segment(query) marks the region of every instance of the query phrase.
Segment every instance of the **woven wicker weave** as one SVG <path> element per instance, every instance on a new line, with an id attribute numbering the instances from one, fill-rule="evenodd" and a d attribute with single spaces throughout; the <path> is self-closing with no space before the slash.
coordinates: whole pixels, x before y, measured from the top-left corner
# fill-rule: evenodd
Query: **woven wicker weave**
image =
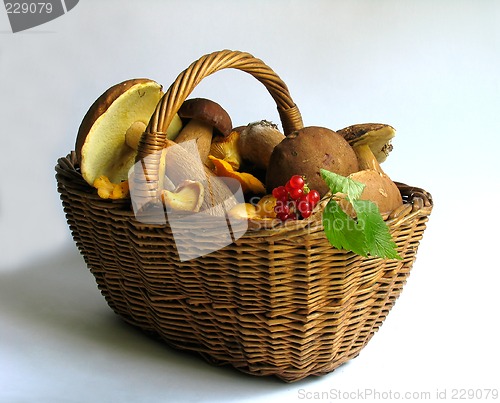
<path id="1" fill-rule="evenodd" d="M 307 220 L 288 223 L 278 228 L 250 231 L 233 243 L 212 253 L 187 261 L 180 261 L 175 248 L 175 242 L 169 225 L 144 224 L 136 219 L 129 200 L 104 200 L 82 179 L 74 152 L 57 162 L 56 175 L 63 205 L 73 237 L 109 306 L 126 321 L 159 338 L 175 348 L 197 352 L 212 363 L 229 364 L 242 371 L 257 375 L 274 375 L 288 382 L 296 381 L 310 375 L 320 375 L 330 372 L 359 353 L 383 322 L 406 282 L 432 209 L 432 198 L 426 191 L 398 183 L 405 205 L 386 219 L 403 260 L 367 258 L 333 248 L 324 236 L 320 211 Z M 165 94 L 150 122 L 138 158 L 163 148 L 165 130 L 173 115 L 192 90 L 204 77 L 223 68 L 234 68 L 250 73 L 265 85 L 276 102 L 285 132 L 302 127 L 301 117 L 285 86 L 270 68 L 247 53 L 224 51 L 205 56 L 184 71 Z M 215 236 L 208 221 L 202 230 L 186 225 L 184 237 L 205 237 L 207 244 Z M 157 168 L 152 162 L 147 183 L 141 184 L 145 198 L 156 192 Z"/>

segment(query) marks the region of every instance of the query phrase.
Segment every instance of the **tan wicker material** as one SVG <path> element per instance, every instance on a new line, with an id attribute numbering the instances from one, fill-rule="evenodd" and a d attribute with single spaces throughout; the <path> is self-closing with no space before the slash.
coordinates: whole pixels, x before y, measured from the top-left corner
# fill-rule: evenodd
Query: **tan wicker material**
<path id="1" fill-rule="evenodd" d="M 410 272 L 432 208 L 432 198 L 426 191 L 398 183 L 405 205 L 391 215 L 387 221 L 403 261 L 363 257 L 331 247 L 323 232 L 320 210 L 307 220 L 291 222 L 277 228 L 248 231 L 245 235 L 226 247 L 193 260 L 179 261 L 170 225 L 144 224 L 135 219 L 129 200 L 102 200 L 82 178 L 74 152 L 57 162 L 56 175 L 66 217 L 74 239 L 109 306 L 127 322 L 179 349 L 197 352 L 210 362 L 222 365 L 228 364 L 254 375 L 274 375 L 289 383 L 308 376 L 328 373 L 347 361 L 357 356 L 381 325 L 398 297 Z M 161 145 L 163 133 L 172 115 L 198 82 L 205 76 L 222 68 L 234 67 L 250 73 L 264 83 L 276 101 L 287 132 L 302 125 L 298 110 L 289 97 L 287 89 L 269 68 L 246 53 L 223 51 L 204 57 L 183 72 L 164 96 L 151 120 L 141 153 L 146 155 Z M 185 228 L 185 237 L 200 236 L 209 244 L 215 235 L 208 218 L 203 228 Z M 191 75 L 202 66 L 205 71 Z"/>

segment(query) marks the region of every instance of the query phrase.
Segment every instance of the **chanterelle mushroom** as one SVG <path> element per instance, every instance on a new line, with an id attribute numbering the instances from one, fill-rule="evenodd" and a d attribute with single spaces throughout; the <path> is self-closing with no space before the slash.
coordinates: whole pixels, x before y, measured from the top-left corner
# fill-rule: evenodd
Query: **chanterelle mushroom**
<path id="1" fill-rule="evenodd" d="M 204 198 L 204 187 L 199 181 L 185 180 L 173 191 L 171 191 L 164 189 L 161 194 L 163 202 L 167 208 L 175 211 L 198 212 L 202 205 Z"/>
<path id="2" fill-rule="evenodd" d="M 240 134 L 244 127 L 237 127 L 239 128 L 234 128 L 228 136 L 215 136 L 212 141 L 209 153 L 214 157 L 223 160 L 227 162 L 232 166 L 235 171 L 239 170 L 242 160 L 241 154 L 239 148 L 239 142 Z"/>
<path id="3" fill-rule="evenodd" d="M 211 100 L 203 98 L 194 98 L 185 101 L 179 109 L 178 114 L 182 120 L 189 120 L 175 140 L 178 144 L 190 140 L 196 140 L 197 145 L 200 156 L 202 162 L 206 162 L 209 155 L 213 134 L 221 135 L 226 137 L 231 133 L 232 125 L 231 119 L 227 112 L 217 103 Z"/>

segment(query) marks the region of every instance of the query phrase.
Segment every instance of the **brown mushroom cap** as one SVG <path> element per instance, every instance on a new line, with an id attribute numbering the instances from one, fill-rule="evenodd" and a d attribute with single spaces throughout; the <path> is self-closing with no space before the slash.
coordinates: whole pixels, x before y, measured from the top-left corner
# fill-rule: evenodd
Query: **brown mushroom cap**
<path id="1" fill-rule="evenodd" d="M 114 85 L 108 89 L 94 101 L 85 115 L 80 125 L 77 135 L 75 147 L 75 151 L 78 162 L 81 162 L 81 152 L 87 135 L 94 124 L 99 117 L 104 114 L 113 103 L 117 99 L 124 93 L 135 85 L 151 82 L 151 79 L 141 78 L 131 79 Z"/>
<path id="2" fill-rule="evenodd" d="M 321 127 L 312 126 L 303 128 L 290 134 L 275 147 L 271 155 L 266 175 L 267 190 L 270 194 L 275 187 L 284 185 L 294 175 L 304 175 L 309 188 L 317 190 L 321 196 L 325 195 L 329 189 L 322 177 L 320 172 L 322 168 L 336 173 L 343 176 L 347 176 L 352 173 L 358 171 L 359 167 L 355 152 L 344 138 L 332 130 Z"/>
<path id="3" fill-rule="evenodd" d="M 395 130 L 391 125 L 376 123 L 366 123 L 364 124 L 358 124 L 350 126 L 337 131 L 342 136 L 347 140 L 350 145 L 354 147 L 362 145 L 368 145 L 379 163 L 384 162 L 391 151 L 393 147 L 390 140 L 395 136 Z"/>
<path id="4" fill-rule="evenodd" d="M 379 210 L 382 215 L 388 214 L 397 208 L 402 205 L 402 198 L 398 187 L 387 175 L 373 170 L 363 170 L 353 173 L 348 177 L 354 180 L 362 183 L 366 185 L 360 197 L 361 200 L 369 200 L 373 202 L 378 206 Z"/>
<path id="5" fill-rule="evenodd" d="M 279 131 L 277 125 L 267 120 L 261 120 L 261 121 L 250 123 L 242 130 L 238 143 L 239 148 L 242 158 L 259 169 L 267 169 L 272 152 L 276 145 L 285 139 L 285 135 Z"/>
<path id="6" fill-rule="evenodd" d="M 206 123 L 213 127 L 214 131 L 214 134 L 220 134 L 227 137 L 231 132 L 232 128 L 232 122 L 228 113 L 217 103 L 211 100 L 203 98 L 194 98 L 184 101 L 177 113 L 181 119 L 196 119 Z"/>
<path id="7" fill-rule="evenodd" d="M 128 178 L 128 170 L 134 164 L 137 151 L 128 145 L 126 139 L 129 128 L 136 122 L 141 122 L 145 125 L 149 120 L 158 102 L 163 94 L 161 85 L 152 80 L 144 78 L 126 80 L 111 87 L 95 100 L 81 122 L 78 132 L 75 147 L 76 156 L 83 178 L 92 186 L 97 177 L 104 175 L 114 183 L 118 183 Z"/>

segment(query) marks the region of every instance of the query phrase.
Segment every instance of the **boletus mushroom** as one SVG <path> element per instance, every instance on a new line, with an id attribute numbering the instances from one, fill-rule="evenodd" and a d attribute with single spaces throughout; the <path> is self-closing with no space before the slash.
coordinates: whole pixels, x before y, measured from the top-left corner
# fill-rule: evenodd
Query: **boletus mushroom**
<path id="1" fill-rule="evenodd" d="M 338 131 L 352 146 L 357 156 L 360 171 L 349 175 L 350 178 L 365 184 L 365 188 L 361 196 L 361 200 L 371 200 L 377 205 L 382 215 L 387 215 L 403 204 L 401 194 L 397 186 L 383 170 L 380 165 L 385 160 L 392 149 L 391 140 L 395 135 L 395 131 L 392 126 L 385 124 L 377 124 L 369 123 L 353 125 Z M 352 208 L 344 203 L 343 207 L 349 214 L 354 215 Z"/>
<path id="2" fill-rule="evenodd" d="M 285 137 L 279 130 L 277 126 L 271 122 L 266 120 L 251 123 L 245 126 L 240 126 L 232 129 L 231 133 L 227 137 L 215 136 L 210 149 L 210 155 L 223 160 L 230 164 L 235 171 L 242 169 L 248 172 L 264 173 L 268 166 L 271 154 L 275 146 L 281 142 Z"/>
<path id="3" fill-rule="evenodd" d="M 84 179 L 93 186 L 97 178 L 104 176 L 108 178 L 111 183 L 118 183 L 127 180 L 129 169 L 133 166 L 137 152 L 137 145 L 141 136 L 163 93 L 161 85 L 150 79 L 141 78 L 124 81 L 111 87 L 98 97 L 88 110 L 81 123 L 78 131 L 75 148 L 77 159 Z M 180 124 L 176 129 L 180 129 Z"/>
<path id="4" fill-rule="evenodd" d="M 357 156 L 360 170 L 368 169 L 372 169 L 383 172 L 379 164 L 385 161 L 387 157 L 393 148 L 391 141 L 395 136 L 395 130 L 391 125 L 376 123 L 367 123 L 363 124 L 351 125 L 336 132 L 345 138 L 355 151 Z"/>
<path id="5" fill-rule="evenodd" d="M 176 143 L 180 143 L 195 139 L 201 161 L 206 164 L 214 134 L 226 137 L 231 133 L 232 127 L 232 122 L 228 113 L 217 103 L 211 100 L 203 98 L 195 98 L 184 101 L 177 113 L 182 120 L 187 122 L 175 140 Z"/>
<path id="6" fill-rule="evenodd" d="M 276 124 L 266 120 L 262 120 L 260 121 L 248 124 L 241 132 L 238 144 L 242 158 L 256 168 L 266 170 L 268 166 L 271 155 L 275 147 L 285 139 L 285 135 L 280 132 Z"/>
<path id="7" fill-rule="evenodd" d="M 349 178 L 366 185 L 360 197 L 361 200 L 369 200 L 376 204 L 382 216 L 386 216 L 403 204 L 401 194 L 397 186 L 386 174 L 370 169 L 365 169 L 349 175 Z M 343 199 L 340 203 L 345 212 L 354 217 L 355 213 L 350 203 Z"/>
<path id="8" fill-rule="evenodd" d="M 310 126 L 291 133 L 276 146 L 271 155 L 266 175 L 266 186 L 269 194 L 276 187 L 284 185 L 294 175 L 305 176 L 310 189 L 316 189 L 323 197 L 330 189 L 321 176 L 320 170 L 325 169 L 346 177 L 359 169 L 357 158 L 352 148 L 345 139 L 334 131 L 323 127 Z"/>

